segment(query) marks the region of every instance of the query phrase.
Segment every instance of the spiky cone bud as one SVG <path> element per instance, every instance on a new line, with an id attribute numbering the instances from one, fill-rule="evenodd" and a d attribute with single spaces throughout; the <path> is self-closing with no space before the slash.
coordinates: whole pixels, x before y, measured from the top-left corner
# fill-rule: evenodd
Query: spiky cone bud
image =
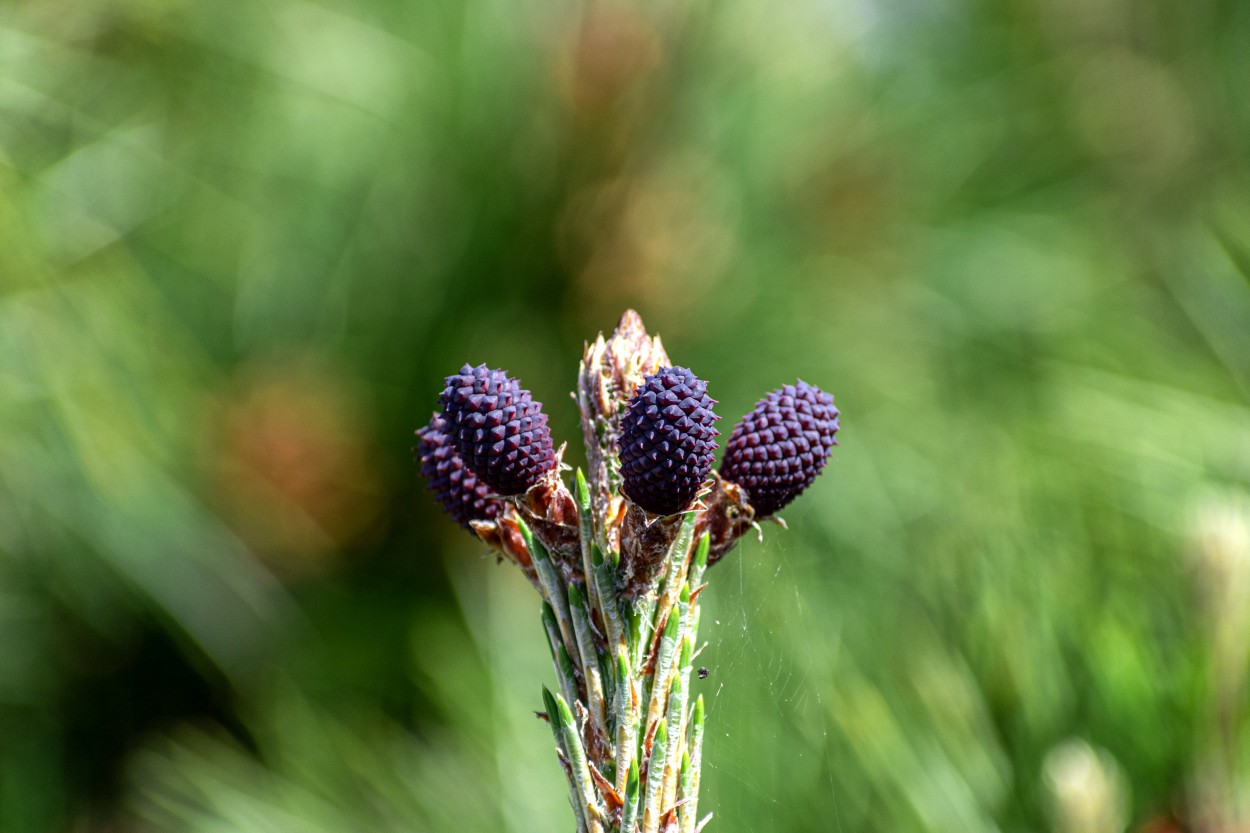
<path id="1" fill-rule="evenodd" d="M 721 477 L 742 487 L 757 518 L 772 516 L 800 495 L 823 470 L 836 441 L 839 412 L 831 395 L 798 379 L 794 385 L 786 385 L 766 395 L 732 430 L 720 471 Z"/>
<path id="2" fill-rule="evenodd" d="M 619 439 L 621 490 L 636 505 L 658 516 L 674 515 L 688 508 L 710 472 L 719 434 L 713 424 L 720 418 L 712 408 L 717 403 L 708 396 L 706 384 L 685 367 L 666 367 L 646 377 L 630 401 L 622 421 Z"/>
<path id="3" fill-rule="evenodd" d="M 419 441 L 413 449 L 421 463 L 421 471 L 428 487 L 444 510 L 458 523 L 466 529 L 471 529 L 471 521 L 489 521 L 500 515 L 503 504 L 492 496 L 493 490 L 467 466 L 459 454 L 447 421 L 441 414 L 435 413 L 427 426 L 416 431 Z"/>
<path id="4" fill-rule="evenodd" d="M 446 377 L 446 385 L 440 397 L 444 417 L 459 454 L 472 471 L 500 496 L 512 496 L 524 493 L 557 468 L 557 461 L 546 416 L 538 402 L 504 371 L 488 369 L 484 364 L 475 367 L 465 364 L 459 373 Z"/>

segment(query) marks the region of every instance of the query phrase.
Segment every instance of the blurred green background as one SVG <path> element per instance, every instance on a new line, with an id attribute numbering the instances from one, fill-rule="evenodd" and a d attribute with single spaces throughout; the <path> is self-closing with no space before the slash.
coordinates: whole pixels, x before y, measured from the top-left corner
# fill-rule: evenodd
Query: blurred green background
<path id="1" fill-rule="evenodd" d="M 551 672 L 531 588 L 442 515 L 420 483 L 408 449 L 433 408 L 442 377 L 465 361 L 507 367 L 544 401 L 559 439 L 577 439 L 571 391 L 582 343 L 635 306 L 675 359 L 707 378 L 728 427 L 765 391 L 800 376 L 835 393 L 845 426 L 829 472 L 786 514 L 792 529 L 747 542 L 712 572 L 703 625 L 710 718 L 703 805 L 717 814 L 708 831 L 1049 831 L 1250 831 L 1250 4 L 1240 0 L 679 0 L 667 3 L 618 0 L 33 0 L 0 3 L 0 831 L 503 831 L 572 830 L 549 730 L 532 716 Z"/>

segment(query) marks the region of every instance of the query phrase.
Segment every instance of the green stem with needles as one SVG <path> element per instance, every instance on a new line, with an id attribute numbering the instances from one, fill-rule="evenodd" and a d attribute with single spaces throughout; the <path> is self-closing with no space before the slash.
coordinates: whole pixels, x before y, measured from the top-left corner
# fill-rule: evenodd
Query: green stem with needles
<path id="1" fill-rule="evenodd" d="M 566 777 L 579 831 L 590 833 L 658 833 L 685 825 L 693 833 L 698 823 L 690 817 L 697 806 L 699 749 L 691 745 L 702 738 L 702 701 L 690 702 L 691 661 L 696 648 L 698 597 L 691 584 L 700 580 L 707 563 L 708 535 L 694 538 L 695 512 L 686 513 L 666 554 L 665 563 L 647 592 L 623 600 L 616 581 L 620 556 L 598 532 L 585 478 L 577 471 L 576 488 L 583 573 L 568 579 L 523 519 L 517 522 L 535 568 L 543 598 L 542 622 L 551 650 L 559 692 L 543 691 L 546 713 Z"/>

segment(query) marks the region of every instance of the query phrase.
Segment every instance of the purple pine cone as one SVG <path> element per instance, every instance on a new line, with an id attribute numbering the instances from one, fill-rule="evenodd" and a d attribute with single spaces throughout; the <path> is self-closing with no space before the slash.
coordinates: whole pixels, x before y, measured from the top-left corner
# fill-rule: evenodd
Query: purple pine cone
<path id="1" fill-rule="evenodd" d="M 454 439 L 457 451 L 471 470 L 498 495 L 507 496 L 524 493 L 555 468 L 557 463 L 546 415 L 542 412 L 540 403 L 502 370 L 490 370 L 484 364 L 473 368 L 466 364 L 459 373 L 446 378 L 446 386 L 440 398 L 449 432 Z"/>
<path id="2" fill-rule="evenodd" d="M 788 504 L 806 489 L 822 471 L 836 441 L 839 414 L 832 396 L 798 379 L 794 385 L 787 385 L 766 395 L 732 430 L 720 471 L 722 477 L 744 488 L 757 517 L 768 517 Z"/>
<path id="3" fill-rule="evenodd" d="M 629 403 L 621 424 L 619 443 L 620 469 L 623 493 L 641 508 L 658 515 L 671 515 L 686 510 L 710 472 L 717 444 L 714 439 L 720 433 L 712 424 L 720 418 L 711 410 L 716 401 L 707 396 L 705 383 L 684 367 L 668 367 L 646 377 Z"/>
<path id="4" fill-rule="evenodd" d="M 448 425 L 442 415 L 435 413 L 429 425 L 417 431 L 420 441 L 414 449 L 421 463 L 421 471 L 429 488 L 447 513 L 465 528 L 471 528 L 469 522 L 473 520 L 491 520 L 501 512 L 501 502 L 490 496 L 493 491 L 470 471 L 456 451 L 452 437 L 447 433 Z"/>

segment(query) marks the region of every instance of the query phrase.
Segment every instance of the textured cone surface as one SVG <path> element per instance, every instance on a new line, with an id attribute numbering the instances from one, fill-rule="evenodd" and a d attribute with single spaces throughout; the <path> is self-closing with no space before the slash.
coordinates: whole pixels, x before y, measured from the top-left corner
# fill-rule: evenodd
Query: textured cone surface
<path id="1" fill-rule="evenodd" d="M 706 384 L 684 367 L 669 367 L 648 376 L 628 404 L 619 439 L 622 490 L 627 497 L 643 509 L 656 514 L 669 515 L 682 511 L 690 505 L 710 471 L 719 433 L 713 424 L 719 417 L 711 410 L 715 402 L 706 395 Z"/>
<path id="2" fill-rule="evenodd" d="M 467 466 L 497 494 L 506 496 L 524 493 L 556 467 L 556 459 L 546 416 L 528 391 L 520 388 L 519 383 L 500 370 L 490 370 L 484 365 L 473 367 L 466 364 L 459 373 L 446 378 L 446 386 L 440 397 L 444 418 L 459 454 Z"/>
<path id="3" fill-rule="evenodd" d="M 491 520 L 501 512 L 501 502 L 491 497 L 492 490 L 469 469 L 457 452 L 446 421 L 440 414 L 435 414 L 429 425 L 417 431 L 420 441 L 414 450 L 418 455 L 427 485 L 447 513 L 468 530 L 471 520 Z"/>
<path id="4" fill-rule="evenodd" d="M 839 414 L 832 396 L 799 380 L 766 395 L 732 430 L 720 472 L 722 477 L 743 487 L 758 518 L 768 516 L 780 510 L 805 490 L 822 471 L 836 441 Z"/>

